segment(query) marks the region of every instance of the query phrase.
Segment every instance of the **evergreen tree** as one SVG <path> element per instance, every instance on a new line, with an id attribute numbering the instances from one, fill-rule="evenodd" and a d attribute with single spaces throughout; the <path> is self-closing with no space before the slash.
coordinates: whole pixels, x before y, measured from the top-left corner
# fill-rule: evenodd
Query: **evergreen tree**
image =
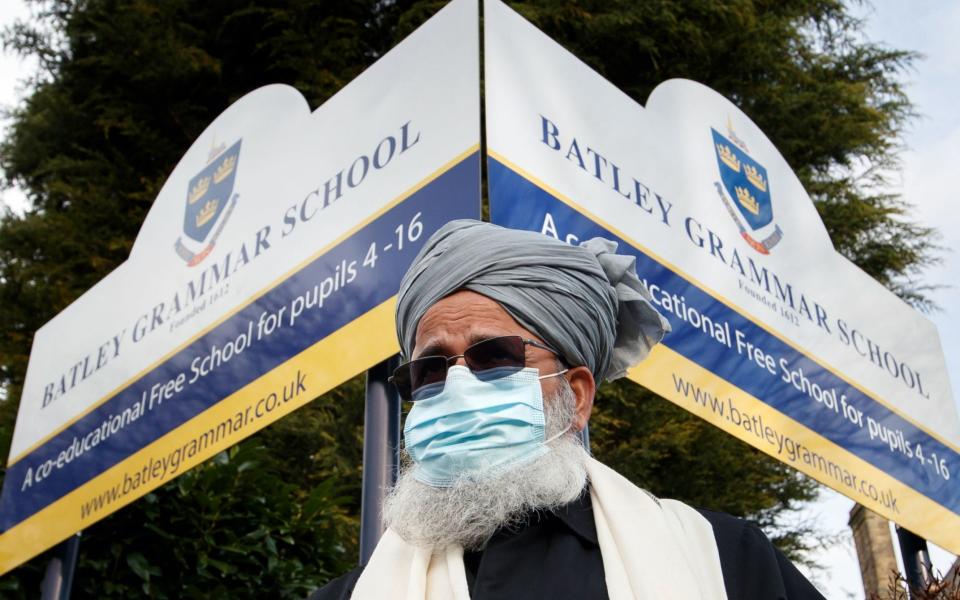
<path id="1" fill-rule="evenodd" d="M 41 68 L 23 105 L 13 111 L 9 136 L 0 143 L 0 163 L 6 182 L 25 189 L 31 206 L 25 214 L 0 216 L 0 395 L 0 452 L 8 448 L 33 332 L 125 259 L 150 204 L 181 155 L 208 123 L 240 96 L 266 83 L 294 85 L 315 108 L 440 8 L 444 2 L 357 0 L 31 0 L 38 20 L 20 24 L 4 34 L 6 49 L 39 58 Z M 896 166 L 899 133 L 912 111 L 897 78 L 914 56 L 860 41 L 857 24 L 840 0 L 651 0 L 534 0 L 510 3 L 535 24 L 641 103 L 659 82 L 675 76 L 701 81 L 733 100 L 766 131 L 810 191 L 838 250 L 895 292 L 920 307 L 929 305 L 914 276 L 935 258 L 930 232 L 908 221 L 903 200 L 885 192 L 878 172 Z M 346 567 L 356 556 L 362 410 L 362 382 L 355 380 L 317 400 L 248 441 L 93 526 L 86 532 L 76 586 L 78 596 L 297 596 Z M 635 385 L 624 383 L 601 388 L 592 422 L 596 455 L 655 493 L 753 518 L 772 527 L 793 507 L 816 494 L 813 482 Z M 0 590 L 21 597 L 34 597 L 44 556 L 0 579 Z M 802 528 L 779 528 L 781 546 L 797 556 L 810 540 Z"/>

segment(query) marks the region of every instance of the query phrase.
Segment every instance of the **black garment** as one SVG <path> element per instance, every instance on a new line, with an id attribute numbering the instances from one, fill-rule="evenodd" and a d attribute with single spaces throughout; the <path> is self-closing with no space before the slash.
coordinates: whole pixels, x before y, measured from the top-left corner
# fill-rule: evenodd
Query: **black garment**
<path id="1" fill-rule="evenodd" d="M 697 510 L 711 523 L 717 543 L 725 587 L 728 600 L 824 600 L 823 596 L 769 540 L 763 532 L 753 523 L 721 513 L 704 509 Z"/>
<path id="2" fill-rule="evenodd" d="M 588 599 L 607 599 L 607 594 L 602 559 L 596 531 L 590 496 L 587 492 L 577 500 L 563 507 L 555 513 L 538 512 L 531 515 L 526 524 L 514 530 L 505 529 L 496 532 L 483 551 L 465 552 L 464 561 L 468 587 L 472 600 L 513 599 L 550 600 L 567 598 Z"/>
<path id="3" fill-rule="evenodd" d="M 464 562 L 468 586 L 472 600 L 552 600 L 577 599 L 602 600 L 608 598 L 602 561 L 589 494 L 584 494 L 577 500 L 563 507 L 554 514 L 538 512 L 531 515 L 526 524 L 513 530 L 498 530 L 483 551 L 465 553 Z M 729 600 L 823 600 L 822 596 L 772 544 L 755 525 L 722 513 L 699 510 L 713 527 L 719 550 L 726 593 Z M 310 596 L 309 600 L 348 600 L 363 569 L 362 565 L 334 580 Z"/>

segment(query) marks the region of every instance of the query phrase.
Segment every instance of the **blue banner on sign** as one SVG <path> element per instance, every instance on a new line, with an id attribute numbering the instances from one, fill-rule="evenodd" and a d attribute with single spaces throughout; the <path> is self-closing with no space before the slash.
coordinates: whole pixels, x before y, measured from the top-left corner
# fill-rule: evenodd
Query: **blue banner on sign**
<path id="1" fill-rule="evenodd" d="M 677 298 L 680 314 L 662 310 L 674 329 L 663 341 L 664 345 L 734 385 L 954 512 L 960 514 L 960 488 L 939 470 L 938 461 L 943 458 L 949 466 L 960 463 L 958 453 L 832 372 L 709 294 L 694 283 L 638 250 L 631 244 L 575 210 L 497 160 L 488 157 L 488 176 L 490 187 L 490 210 L 492 222 L 510 228 L 541 231 L 548 213 L 555 231 L 574 234 L 580 241 L 600 236 L 619 242 L 619 253 L 636 256 L 638 272 L 651 289 L 667 290 Z M 714 323 L 727 324 L 727 338 L 741 337 L 766 355 L 783 359 L 789 370 L 787 376 L 758 376 L 758 365 L 752 360 L 745 360 L 732 339 L 725 343 L 706 342 L 702 330 L 692 326 L 680 316 L 692 311 Z M 819 390 L 828 391 L 890 434 L 887 440 L 871 439 L 868 428 L 854 425 L 833 410 L 824 410 L 823 402 L 811 401 L 810 392 L 815 384 Z M 919 461 L 912 448 L 923 448 Z"/>
<path id="2" fill-rule="evenodd" d="M 4 481 L 0 514 L 0 529 L 7 530 L 164 435 L 187 422 L 225 398 L 394 296 L 403 274 L 429 236 L 448 221 L 460 218 L 479 218 L 480 179 L 478 153 L 473 153 L 292 275 L 137 380 L 8 468 Z M 162 402 L 162 389 L 182 376 L 184 380 L 202 377 L 204 381 L 172 402 Z M 270 324 L 269 317 L 298 306 L 297 299 L 304 298 L 293 326 L 273 327 L 267 336 L 262 330 Z M 94 437 L 97 441 L 95 453 L 83 451 Z M 357 374 L 372 365 L 356 364 Z"/>

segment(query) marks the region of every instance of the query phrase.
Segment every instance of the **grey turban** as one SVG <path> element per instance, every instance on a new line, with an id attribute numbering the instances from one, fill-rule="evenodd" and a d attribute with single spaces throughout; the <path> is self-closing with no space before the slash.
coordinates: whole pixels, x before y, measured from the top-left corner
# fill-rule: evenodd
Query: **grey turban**
<path id="1" fill-rule="evenodd" d="M 428 240 L 403 278 L 399 291 L 396 318 L 398 340 L 406 358 L 411 356 L 420 319 L 434 303 L 458 290 L 471 290 L 496 301 L 518 322 L 560 353 L 568 364 L 588 366 L 597 382 L 622 377 L 630 367 L 642 360 L 671 327 L 650 303 L 651 296 L 635 274 L 635 258 L 616 254 L 617 243 L 603 238 L 594 238 L 577 247 L 535 232 L 513 230 L 473 220 L 457 220 L 446 224 Z"/>

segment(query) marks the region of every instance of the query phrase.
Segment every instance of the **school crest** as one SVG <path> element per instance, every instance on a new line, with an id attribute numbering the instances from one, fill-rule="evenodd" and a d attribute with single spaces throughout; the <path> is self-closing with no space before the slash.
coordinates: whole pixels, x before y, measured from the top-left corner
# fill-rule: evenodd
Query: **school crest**
<path id="1" fill-rule="evenodd" d="M 239 157 L 242 140 L 238 140 L 228 148 L 222 144 L 211 150 L 207 163 L 200 172 L 189 181 L 186 198 L 182 235 L 176 240 L 175 249 L 179 256 L 191 267 L 200 263 L 213 249 L 217 239 L 232 213 L 238 195 L 233 193 L 234 182 L 239 164 Z"/>
<path id="2" fill-rule="evenodd" d="M 733 131 L 732 127 L 728 121 L 728 131 L 726 136 L 711 128 L 714 148 L 720 175 L 720 182 L 714 183 L 719 195 L 731 217 L 737 225 L 741 235 L 749 245 L 762 254 L 767 254 L 783 238 L 783 232 L 774 222 L 773 206 L 770 185 L 766 169 L 750 155 L 747 146 Z"/>

